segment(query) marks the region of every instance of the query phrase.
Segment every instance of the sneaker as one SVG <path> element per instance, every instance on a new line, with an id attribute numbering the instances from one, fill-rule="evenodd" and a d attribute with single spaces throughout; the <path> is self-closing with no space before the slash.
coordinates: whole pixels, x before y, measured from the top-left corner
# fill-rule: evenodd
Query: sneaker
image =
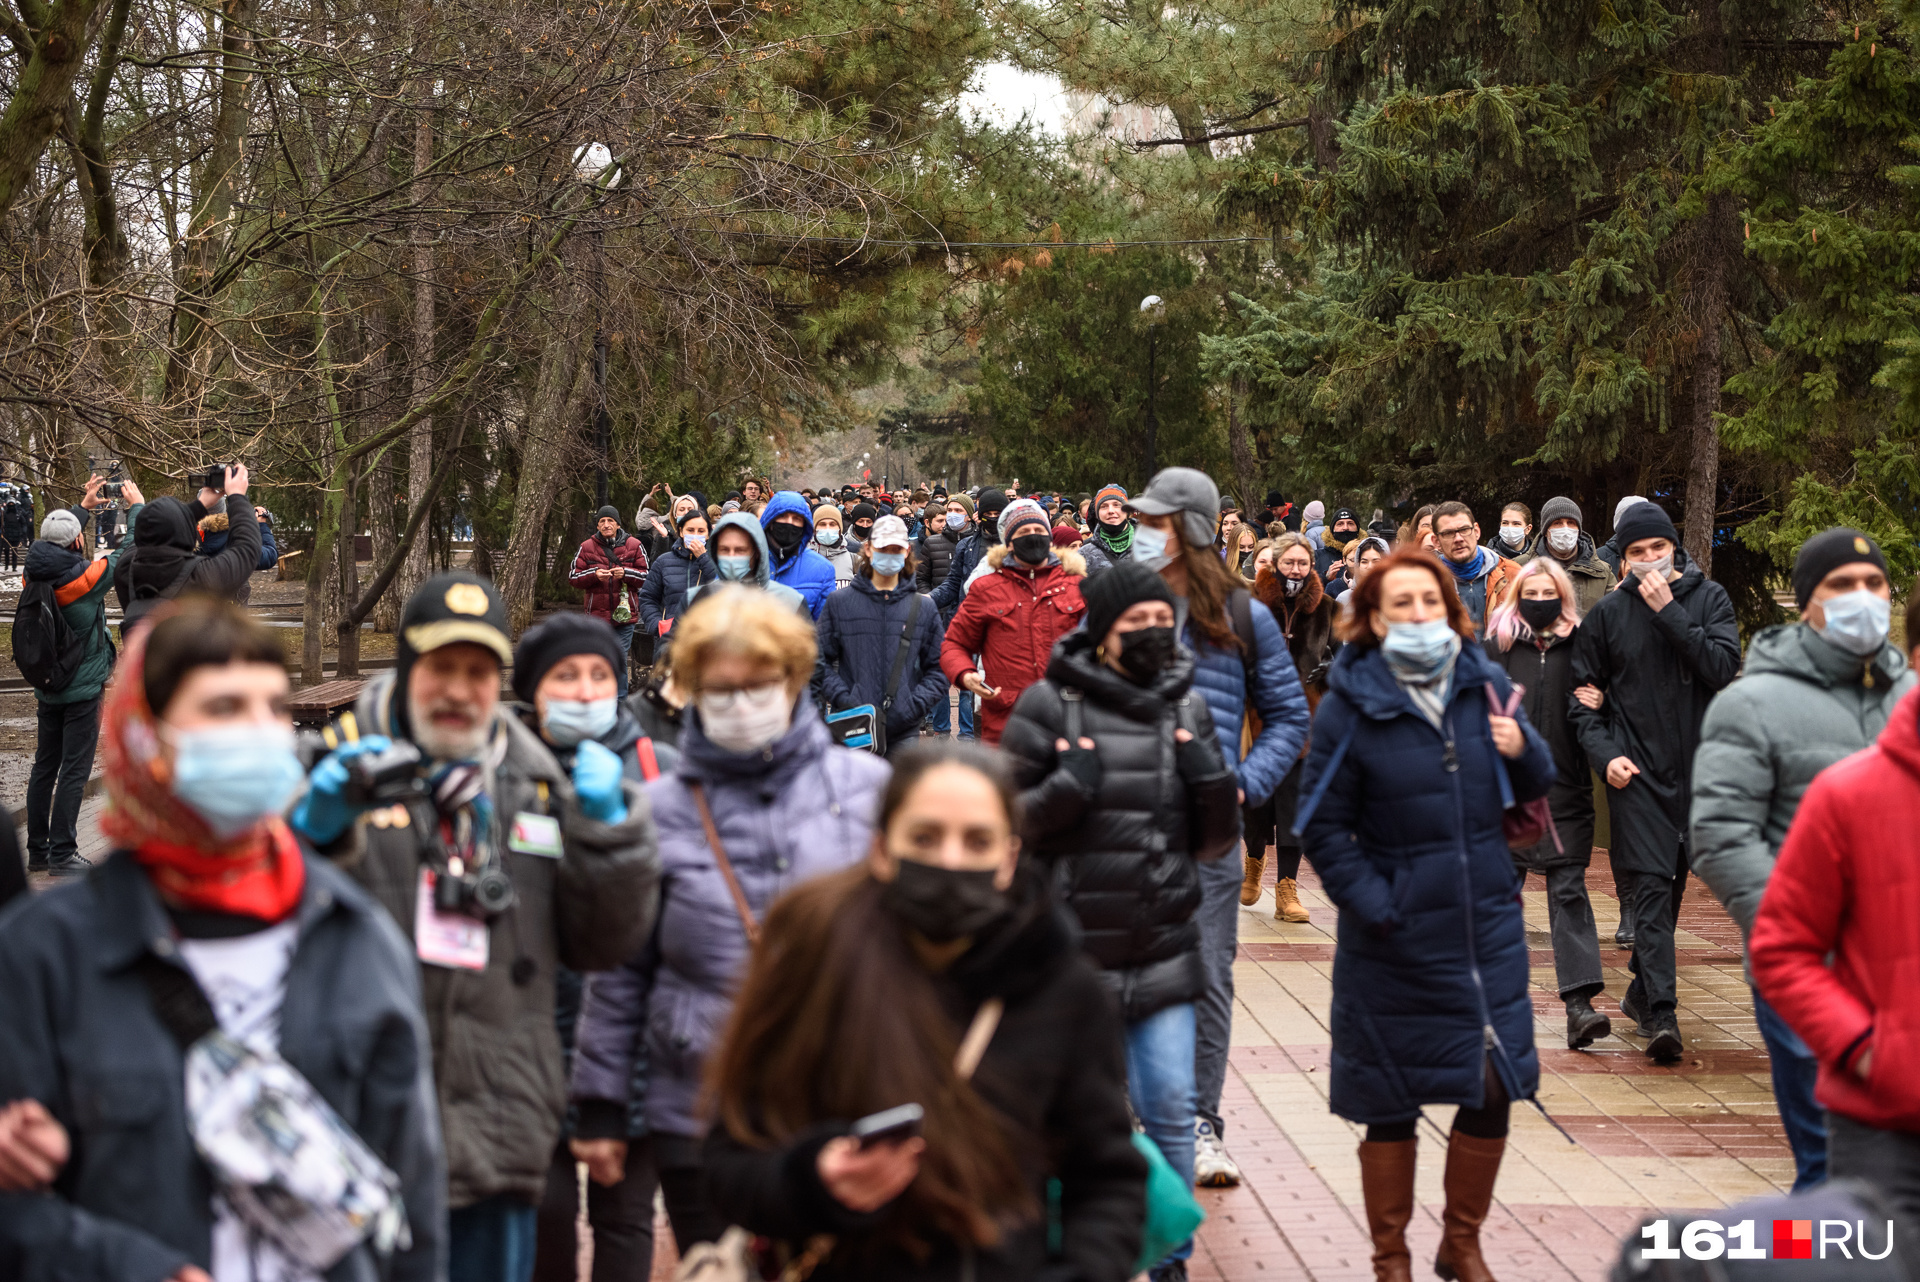
<path id="1" fill-rule="evenodd" d="M 52 878 L 64 878 L 82 876 L 93 870 L 93 863 L 76 853 L 58 860 L 50 861 L 48 871 Z"/>
<path id="2" fill-rule="evenodd" d="M 1567 1045 L 1570 1050 L 1583 1049 L 1597 1039 L 1611 1035 L 1611 1022 L 1608 1017 L 1593 1008 L 1589 999 L 1585 997 L 1576 997 L 1566 1001 L 1567 1019 Z"/>
<path id="3" fill-rule="evenodd" d="M 28 873 L 45 873 L 48 869 L 48 855 L 43 851 L 38 853 L 29 853 L 27 868 Z"/>
<path id="4" fill-rule="evenodd" d="M 1203 1187 L 1232 1187 L 1241 1184 L 1242 1175 L 1238 1167 L 1225 1152 L 1210 1123 L 1204 1119 L 1195 1119 L 1195 1185 Z"/>
<path id="5" fill-rule="evenodd" d="M 1622 1014 L 1634 1022 L 1636 1035 L 1651 1038 L 1654 1034 L 1654 1029 L 1650 1026 L 1648 1012 L 1642 1004 L 1634 986 L 1630 985 L 1619 1001 Z"/>
<path id="6" fill-rule="evenodd" d="M 1149 1282 L 1188 1282 L 1187 1262 L 1183 1260 L 1167 1260 L 1152 1268 L 1148 1274 Z"/>
<path id="7" fill-rule="evenodd" d="M 1684 1053 L 1684 1047 L 1675 1016 L 1668 1014 L 1659 1019 L 1646 1048 L 1648 1058 L 1657 1063 L 1666 1064 L 1678 1061 Z"/>

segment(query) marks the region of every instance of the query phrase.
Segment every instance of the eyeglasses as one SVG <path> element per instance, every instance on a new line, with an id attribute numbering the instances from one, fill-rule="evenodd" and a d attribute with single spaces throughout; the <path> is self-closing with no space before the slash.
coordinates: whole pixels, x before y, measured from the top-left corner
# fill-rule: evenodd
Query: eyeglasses
<path id="1" fill-rule="evenodd" d="M 699 691 L 699 699 L 702 705 L 718 712 L 731 710 L 741 698 L 750 707 L 761 709 L 771 706 L 785 690 L 785 682 L 776 681 L 760 685 L 742 688 L 722 688 L 702 687 Z"/>
<path id="2" fill-rule="evenodd" d="M 1474 527 L 1470 525 L 1447 530 L 1434 530 L 1435 539 L 1454 540 L 1465 538 L 1470 538 Z"/>

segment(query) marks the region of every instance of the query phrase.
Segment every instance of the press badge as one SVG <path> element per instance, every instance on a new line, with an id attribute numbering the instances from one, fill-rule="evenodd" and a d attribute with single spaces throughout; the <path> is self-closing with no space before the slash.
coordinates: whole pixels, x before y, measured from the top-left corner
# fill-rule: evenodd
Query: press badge
<path id="1" fill-rule="evenodd" d="M 561 831 L 557 819 L 549 815 L 520 811 L 513 818 L 507 847 L 514 852 L 558 859 L 563 853 Z"/>
<path id="2" fill-rule="evenodd" d="M 424 963 L 449 968 L 482 971 L 486 969 L 489 956 L 489 929 L 486 923 L 463 914 L 442 912 L 435 908 L 435 872 L 422 866 L 417 891 L 414 929 L 417 955 Z"/>

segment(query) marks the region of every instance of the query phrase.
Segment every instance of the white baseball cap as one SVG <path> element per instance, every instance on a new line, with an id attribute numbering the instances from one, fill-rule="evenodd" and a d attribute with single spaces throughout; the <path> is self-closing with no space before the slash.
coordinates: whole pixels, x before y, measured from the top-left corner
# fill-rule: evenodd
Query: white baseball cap
<path id="1" fill-rule="evenodd" d="M 875 520 L 867 541 L 870 548 L 880 548 L 884 547 L 905 549 L 909 547 L 910 541 L 906 524 L 900 517 L 893 515 L 884 515 Z"/>

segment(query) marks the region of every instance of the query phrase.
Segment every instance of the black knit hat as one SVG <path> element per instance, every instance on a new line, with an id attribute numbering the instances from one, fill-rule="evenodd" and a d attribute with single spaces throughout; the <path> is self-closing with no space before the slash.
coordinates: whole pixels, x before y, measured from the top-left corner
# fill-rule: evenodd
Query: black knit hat
<path id="1" fill-rule="evenodd" d="M 1846 527 L 1836 527 L 1813 536 L 1799 550 L 1793 567 L 1792 583 L 1798 608 L 1805 611 L 1813 592 L 1827 575 L 1841 566 L 1856 563 L 1871 563 L 1887 574 L 1888 566 L 1880 546 L 1861 531 Z"/>
<path id="2" fill-rule="evenodd" d="M 613 505 L 605 505 L 600 508 L 596 514 L 595 520 L 610 518 L 617 522 L 621 519 L 619 511 Z"/>
<path id="3" fill-rule="evenodd" d="M 617 676 L 624 664 L 617 637 L 611 625 L 599 617 L 582 613 L 566 612 L 556 614 L 525 632 L 515 650 L 512 683 L 516 698 L 531 705 L 540 680 L 558 663 L 571 656 L 593 654 L 604 656 Z"/>
<path id="4" fill-rule="evenodd" d="M 1005 490 L 990 488 L 981 491 L 978 497 L 977 504 L 979 511 L 983 514 L 1001 512 L 1007 506 L 1008 500 Z"/>
<path id="5" fill-rule="evenodd" d="M 852 525 L 863 519 L 871 523 L 878 517 L 878 511 L 874 506 L 864 501 L 853 505 L 847 512 L 847 522 Z"/>
<path id="6" fill-rule="evenodd" d="M 1173 595 L 1158 573 L 1139 561 L 1125 560 L 1116 563 L 1099 574 L 1081 581 L 1081 595 L 1086 604 L 1085 628 L 1096 644 L 1103 640 L 1117 619 L 1135 604 L 1149 600 L 1158 600 L 1173 606 Z"/>
<path id="7" fill-rule="evenodd" d="M 1616 524 L 1615 542 L 1623 554 L 1632 543 L 1646 538 L 1665 538 L 1677 546 L 1680 540 L 1677 530 L 1665 512 L 1654 503 L 1646 502 L 1635 505 L 1627 510 Z"/>

